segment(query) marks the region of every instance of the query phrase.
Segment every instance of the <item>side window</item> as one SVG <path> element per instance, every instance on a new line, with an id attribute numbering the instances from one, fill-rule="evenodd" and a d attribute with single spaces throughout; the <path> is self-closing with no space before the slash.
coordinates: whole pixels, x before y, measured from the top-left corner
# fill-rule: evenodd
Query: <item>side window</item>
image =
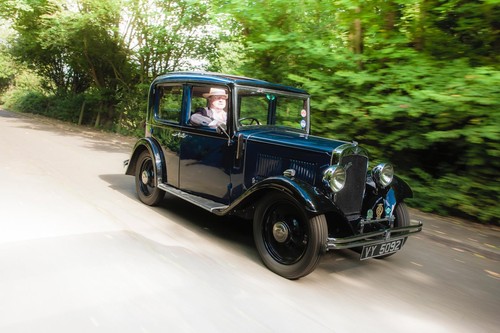
<path id="1" fill-rule="evenodd" d="M 158 87 L 159 91 L 159 95 L 158 106 L 156 117 L 161 120 L 177 123 L 180 123 L 181 119 L 182 102 L 183 94 L 183 89 L 182 85 L 177 85 L 175 86 L 162 86 Z"/>
<path id="2" fill-rule="evenodd" d="M 227 87 L 216 85 L 194 85 L 191 87 L 190 114 L 188 124 L 203 129 L 213 130 L 218 126 L 227 124 L 228 119 L 229 101 L 229 91 Z"/>
<path id="3" fill-rule="evenodd" d="M 191 114 L 195 113 L 197 109 L 201 108 L 208 107 L 207 99 L 201 96 L 193 96 L 191 100 Z"/>

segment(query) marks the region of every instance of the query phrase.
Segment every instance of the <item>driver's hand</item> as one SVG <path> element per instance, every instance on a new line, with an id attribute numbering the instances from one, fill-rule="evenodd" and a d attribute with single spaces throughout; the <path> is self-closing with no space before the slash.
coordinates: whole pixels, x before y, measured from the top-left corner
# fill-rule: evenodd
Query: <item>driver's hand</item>
<path id="1" fill-rule="evenodd" d="M 217 126 L 216 131 L 217 129 L 217 133 L 222 134 L 222 133 L 226 133 L 227 132 L 227 128 L 226 124 L 222 123 L 218 123 Z"/>

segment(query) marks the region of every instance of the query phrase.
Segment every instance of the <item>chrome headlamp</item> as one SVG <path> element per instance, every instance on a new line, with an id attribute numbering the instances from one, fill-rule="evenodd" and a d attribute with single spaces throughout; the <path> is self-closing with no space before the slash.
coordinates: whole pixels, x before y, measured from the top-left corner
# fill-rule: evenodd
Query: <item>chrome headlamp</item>
<path id="1" fill-rule="evenodd" d="M 344 187 L 346 180 L 346 171 L 342 166 L 338 165 L 330 165 L 325 171 L 323 175 L 323 182 L 330 187 L 331 190 L 335 193 L 339 192 Z"/>
<path id="2" fill-rule="evenodd" d="M 382 163 L 373 168 L 372 173 L 373 178 L 376 184 L 381 187 L 384 188 L 391 184 L 392 181 L 394 176 L 394 170 L 392 165 L 388 163 Z"/>

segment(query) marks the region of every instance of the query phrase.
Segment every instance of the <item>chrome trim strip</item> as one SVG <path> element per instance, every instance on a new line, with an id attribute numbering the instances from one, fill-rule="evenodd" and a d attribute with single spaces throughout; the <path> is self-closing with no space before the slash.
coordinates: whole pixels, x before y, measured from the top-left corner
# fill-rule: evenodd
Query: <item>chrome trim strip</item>
<path id="1" fill-rule="evenodd" d="M 332 151 L 332 154 L 330 164 L 331 165 L 339 164 L 343 157 L 347 155 L 360 155 L 366 157 L 368 160 L 368 154 L 367 150 L 359 146 L 357 142 L 353 141 L 352 143 L 346 143 L 339 146 Z"/>
<path id="2" fill-rule="evenodd" d="M 355 247 L 359 247 L 376 244 L 408 236 L 421 231 L 423 224 L 421 221 L 416 221 L 412 220 L 410 226 L 391 228 L 385 230 L 341 238 L 328 238 L 326 244 L 326 250 L 342 249 L 346 249 Z"/>

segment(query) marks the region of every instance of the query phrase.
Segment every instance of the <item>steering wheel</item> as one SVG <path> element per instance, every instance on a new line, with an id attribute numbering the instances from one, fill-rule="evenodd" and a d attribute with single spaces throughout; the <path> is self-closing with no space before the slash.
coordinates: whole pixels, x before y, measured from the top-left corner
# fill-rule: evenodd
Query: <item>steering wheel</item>
<path id="1" fill-rule="evenodd" d="M 238 119 L 238 124 L 241 126 L 246 126 L 254 124 L 261 125 L 258 119 L 253 117 L 243 117 Z M 243 120 L 244 121 L 247 120 L 251 121 L 247 124 L 242 124 Z"/>

